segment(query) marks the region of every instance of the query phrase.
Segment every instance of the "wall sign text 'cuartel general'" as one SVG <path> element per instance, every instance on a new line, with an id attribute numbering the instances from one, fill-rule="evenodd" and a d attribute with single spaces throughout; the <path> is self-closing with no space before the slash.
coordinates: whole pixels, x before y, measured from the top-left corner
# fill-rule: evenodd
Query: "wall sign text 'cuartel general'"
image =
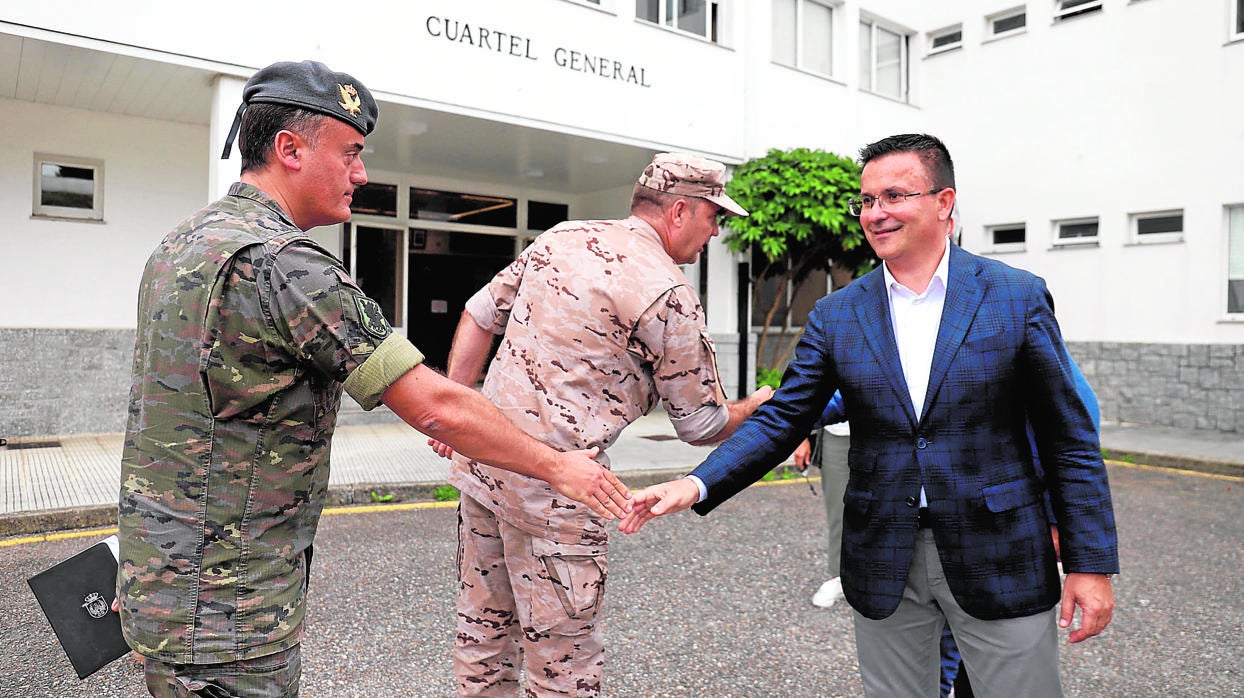
<path id="1" fill-rule="evenodd" d="M 425 21 L 425 30 L 429 36 L 442 39 L 452 43 L 469 46 L 502 55 L 533 61 L 540 61 L 541 54 L 535 48 L 531 38 L 512 33 L 472 24 L 447 17 L 428 16 Z M 646 68 L 607 56 L 577 50 L 565 47 L 556 47 L 551 54 L 552 63 L 558 68 L 595 76 L 599 78 L 632 84 L 642 87 L 651 87 L 647 80 Z"/>

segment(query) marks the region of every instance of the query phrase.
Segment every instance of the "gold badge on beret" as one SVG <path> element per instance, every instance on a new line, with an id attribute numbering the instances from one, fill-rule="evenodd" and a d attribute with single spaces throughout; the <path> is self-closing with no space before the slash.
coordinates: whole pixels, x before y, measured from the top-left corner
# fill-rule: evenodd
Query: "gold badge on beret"
<path id="1" fill-rule="evenodd" d="M 357 91 L 353 85 L 347 85 L 337 84 L 342 100 L 339 104 L 342 108 L 351 114 L 356 116 L 361 114 L 361 99 L 358 95 Z"/>

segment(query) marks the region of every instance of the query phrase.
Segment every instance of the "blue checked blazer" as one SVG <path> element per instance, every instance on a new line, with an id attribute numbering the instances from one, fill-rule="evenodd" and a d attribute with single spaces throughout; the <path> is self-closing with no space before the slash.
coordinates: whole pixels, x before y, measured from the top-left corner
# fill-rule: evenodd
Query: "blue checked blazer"
<path id="1" fill-rule="evenodd" d="M 850 475 L 844 501 L 841 577 L 846 600 L 868 619 L 888 617 L 899 605 L 913 554 L 920 488 L 925 488 L 935 538 L 950 589 L 964 610 L 981 620 L 1021 617 L 1049 609 L 1060 600 L 1060 583 L 1044 498 L 1047 492 L 1059 525 L 1062 560 L 1067 572 L 1113 573 L 1118 571 L 1117 539 L 1107 476 L 1093 422 L 1076 388 L 1045 283 L 1039 277 L 951 246 L 946 295 L 922 417 L 917 421 L 894 338 L 883 274 L 879 268 L 816 303 L 779 390 L 693 472 L 707 486 L 708 497 L 693 508 L 702 516 L 758 479 L 786 457 L 809 432 L 835 390 L 840 390 L 851 421 Z M 1035 468 L 1026 422 L 1031 422 L 1044 473 Z"/>

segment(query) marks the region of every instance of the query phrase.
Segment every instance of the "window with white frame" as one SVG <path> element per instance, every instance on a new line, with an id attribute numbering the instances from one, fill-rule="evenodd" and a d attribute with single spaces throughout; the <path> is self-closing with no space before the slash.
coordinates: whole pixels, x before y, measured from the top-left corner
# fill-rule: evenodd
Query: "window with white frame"
<path id="1" fill-rule="evenodd" d="M 1022 223 L 986 226 L 986 234 L 992 251 L 997 252 L 1024 251 L 1026 247 L 1026 225 Z"/>
<path id="2" fill-rule="evenodd" d="M 833 73 L 833 29 L 834 9 L 832 5 L 816 0 L 773 0 L 773 58 L 775 62 L 830 77 Z"/>
<path id="3" fill-rule="evenodd" d="M 396 218 L 399 207 L 398 199 L 399 193 L 399 187 L 395 184 L 388 184 L 380 182 L 369 181 L 365 184 L 355 189 L 351 199 L 350 208 L 352 215 L 368 215 L 389 218 Z"/>
<path id="4" fill-rule="evenodd" d="M 1232 3 L 1232 21 L 1231 23 L 1233 40 L 1244 39 L 1244 0 L 1234 0 Z"/>
<path id="5" fill-rule="evenodd" d="M 34 158 L 32 214 L 37 217 L 62 218 L 103 221 L 103 196 L 104 164 L 102 160 L 36 153 Z"/>
<path id="6" fill-rule="evenodd" d="M 1183 210 L 1172 210 L 1168 211 L 1140 213 L 1131 215 L 1131 227 L 1134 241 L 1138 243 L 1177 242 L 1183 240 L 1184 222 Z"/>
<path id="7" fill-rule="evenodd" d="M 1227 278 L 1227 313 L 1244 315 L 1244 205 L 1228 206 L 1228 222 L 1227 257 L 1228 261 Z"/>
<path id="8" fill-rule="evenodd" d="M 962 47 L 962 25 L 959 24 L 952 27 L 948 27 L 934 32 L 929 32 L 929 54 L 933 54 L 947 51 Z"/>
<path id="9" fill-rule="evenodd" d="M 717 43 L 721 3 L 715 0 L 636 0 L 636 17 L 645 21 L 673 28 L 696 35 Z"/>
<path id="10" fill-rule="evenodd" d="M 1055 221 L 1055 237 L 1054 244 L 1059 245 L 1092 244 L 1098 243 L 1098 236 L 1099 220 L 1095 218 L 1072 219 L 1059 221 Z"/>
<path id="11" fill-rule="evenodd" d="M 1056 0 L 1054 16 L 1055 21 L 1060 21 L 1102 10 L 1102 0 Z"/>
<path id="12" fill-rule="evenodd" d="M 986 17 L 987 27 L 987 37 L 993 39 L 1023 33 L 1026 29 L 1026 10 L 1023 6 L 992 15 Z"/>
<path id="13" fill-rule="evenodd" d="M 860 83 L 861 89 L 902 101 L 907 101 L 908 90 L 909 36 L 895 29 L 889 28 L 872 19 L 863 18 L 860 24 Z"/>

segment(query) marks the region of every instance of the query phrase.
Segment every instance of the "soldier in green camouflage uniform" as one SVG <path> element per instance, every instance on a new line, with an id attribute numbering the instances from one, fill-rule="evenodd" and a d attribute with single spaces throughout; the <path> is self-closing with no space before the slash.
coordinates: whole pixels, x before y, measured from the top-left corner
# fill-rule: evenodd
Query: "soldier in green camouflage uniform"
<path id="1" fill-rule="evenodd" d="M 677 265 L 693 262 L 708 239 L 717 234 L 720 214 L 747 215 L 724 191 L 725 165 L 686 154 L 658 154 L 638 180 L 627 220 L 568 221 L 541 235 L 518 258 L 468 301 L 452 347 L 448 377 L 474 386 L 494 333 L 504 335 L 482 390 L 524 432 L 559 448 L 609 447 L 627 425 L 662 403 L 681 439 L 701 444 L 725 438 L 770 392 L 766 389 L 746 400 L 726 404 L 719 382 L 713 348 L 698 297 Z M 518 695 L 520 666 L 526 663 L 526 696 L 599 696 L 604 654 L 600 618 L 607 572 L 608 539 L 603 519 L 550 489 L 544 482 L 496 469 L 488 461 L 455 454 L 449 480 L 461 490 L 458 619 L 455 661 L 459 695 Z"/>
<path id="2" fill-rule="evenodd" d="M 309 228 L 347 220 L 352 192 L 367 181 L 359 153 L 378 116 L 375 101 L 362 83 L 317 63 L 277 63 L 258 72 L 246 85 L 233 133 L 241 126 L 242 178 L 225 197 L 189 217 L 164 239 L 149 258 L 140 287 L 137 336 L 119 505 L 120 553 L 117 602 L 127 643 L 146 658 L 147 685 L 153 696 L 295 696 L 302 666 L 299 653 L 312 543 L 327 491 L 330 445 L 343 388 L 367 410 L 383 401 L 416 428 L 467 451 L 498 458 L 527 474 L 540 476 L 607 517 L 624 512 L 627 490 L 585 453 L 558 453 L 514 429 L 494 429 L 501 417 L 484 398 L 421 365 L 423 354 L 389 327 L 378 305 L 358 288 L 335 257 L 303 233 Z"/>

